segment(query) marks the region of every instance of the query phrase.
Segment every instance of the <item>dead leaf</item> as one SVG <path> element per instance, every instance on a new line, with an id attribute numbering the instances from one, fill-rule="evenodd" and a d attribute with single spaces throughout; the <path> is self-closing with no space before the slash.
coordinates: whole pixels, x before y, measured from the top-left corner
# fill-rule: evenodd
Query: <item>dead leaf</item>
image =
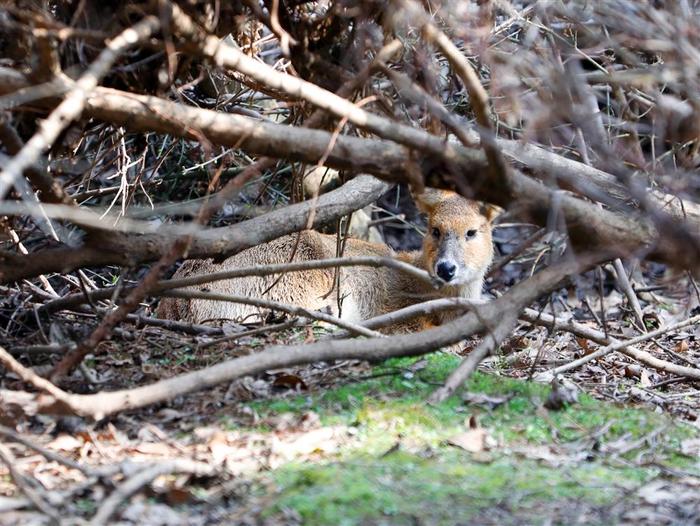
<path id="1" fill-rule="evenodd" d="M 480 393 L 473 393 L 467 392 L 462 395 L 462 400 L 467 404 L 481 406 L 486 408 L 492 410 L 509 401 L 515 396 L 512 394 L 501 396 L 493 396 Z"/>
<path id="2" fill-rule="evenodd" d="M 254 379 L 253 377 L 247 376 L 242 379 L 237 383 L 242 388 L 246 390 L 256 398 L 261 398 L 269 395 L 270 391 L 270 385 L 265 380 L 259 379 Z"/>
<path id="3" fill-rule="evenodd" d="M 272 451 L 274 455 L 287 460 L 291 460 L 306 456 L 313 454 L 323 454 L 325 455 L 333 453 L 337 450 L 340 440 L 347 436 L 347 429 L 343 426 L 333 426 L 329 427 L 324 427 L 287 437 L 272 440 Z"/>
<path id="4" fill-rule="evenodd" d="M 147 363 L 142 363 L 141 366 L 141 371 L 144 375 L 148 376 L 152 376 L 156 375 L 158 368 L 156 365 Z"/>
<path id="5" fill-rule="evenodd" d="M 558 453 L 552 450 L 552 447 L 544 445 L 540 446 L 529 444 L 526 446 L 519 446 L 512 449 L 513 453 L 514 453 L 528 459 L 537 461 L 545 464 L 551 467 L 560 467 L 573 460 L 572 458 L 564 454 Z"/>
<path id="6" fill-rule="evenodd" d="M 584 351 L 584 355 L 588 355 L 594 351 L 590 348 L 590 343 L 588 339 L 580 337 L 576 337 L 576 340 L 580 348 Z"/>
<path id="7" fill-rule="evenodd" d="M 298 424 L 297 419 L 295 414 L 291 412 L 286 412 L 276 415 L 272 416 L 268 418 L 266 423 L 276 431 L 279 432 L 290 431 L 297 428 Z"/>
<path id="8" fill-rule="evenodd" d="M 681 450 L 683 454 L 693 458 L 700 458 L 700 438 L 693 438 L 681 441 Z"/>
<path id="9" fill-rule="evenodd" d="M 654 480 L 641 488 L 638 493 L 640 497 L 648 503 L 653 505 L 661 503 L 665 501 L 673 501 L 675 497 L 673 492 L 666 489 L 667 485 L 667 482 L 663 480 Z"/>
<path id="10" fill-rule="evenodd" d="M 626 364 L 624 368 L 624 373 L 625 377 L 632 378 L 638 378 L 641 376 L 642 368 L 637 364 Z"/>
<path id="11" fill-rule="evenodd" d="M 476 453 L 484 451 L 488 449 L 487 438 L 488 440 L 488 432 L 483 428 L 475 428 L 458 434 L 451 437 L 447 440 L 448 444 L 462 449 L 471 453 Z"/>
<path id="12" fill-rule="evenodd" d="M 169 525 L 173 526 L 186 524 L 183 516 L 172 508 L 164 504 L 151 502 L 144 500 L 133 499 L 121 514 L 122 519 L 134 524 L 151 525 Z"/>
<path id="13" fill-rule="evenodd" d="M 58 450 L 65 451 L 77 451 L 83 446 L 84 442 L 75 437 L 71 435 L 65 434 L 61 434 L 47 445 L 48 449 Z"/>
<path id="14" fill-rule="evenodd" d="M 529 346 L 529 340 L 524 336 L 519 336 L 517 337 L 513 337 L 508 339 L 502 343 L 501 347 L 505 355 L 506 354 L 510 354 L 521 351 L 525 349 Z"/>
<path id="15" fill-rule="evenodd" d="M 211 437 L 207 444 L 212 455 L 212 458 L 215 464 L 222 464 L 231 451 L 226 435 L 220 431 L 216 431 Z"/>
<path id="16" fill-rule="evenodd" d="M 301 389 L 307 390 L 307 385 L 302 378 L 297 375 L 288 373 L 277 373 L 271 385 L 276 388 L 287 388 L 296 390 Z"/>
<path id="17" fill-rule="evenodd" d="M 302 430 L 307 431 L 311 429 L 320 427 L 321 423 L 320 416 L 316 413 L 312 411 L 307 411 L 301 415 L 300 419 L 299 426 Z"/>
<path id="18" fill-rule="evenodd" d="M 676 343 L 675 349 L 675 353 L 687 353 L 689 349 L 688 340 L 684 339 Z"/>
<path id="19" fill-rule="evenodd" d="M 172 506 L 181 505 L 185 504 L 191 501 L 193 497 L 192 493 L 188 488 L 170 487 L 165 493 L 165 498 L 167 503 Z"/>

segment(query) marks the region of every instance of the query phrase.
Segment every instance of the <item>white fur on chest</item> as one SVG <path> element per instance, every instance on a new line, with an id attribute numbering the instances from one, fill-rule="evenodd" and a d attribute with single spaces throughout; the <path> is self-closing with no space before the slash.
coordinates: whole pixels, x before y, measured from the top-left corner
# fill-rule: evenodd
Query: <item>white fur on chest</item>
<path id="1" fill-rule="evenodd" d="M 340 318 L 345 321 L 353 323 L 357 323 L 363 320 L 362 312 L 359 306 L 355 300 L 352 295 L 348 295 L 343 299 L 341 307 L 341 314 Z"/>

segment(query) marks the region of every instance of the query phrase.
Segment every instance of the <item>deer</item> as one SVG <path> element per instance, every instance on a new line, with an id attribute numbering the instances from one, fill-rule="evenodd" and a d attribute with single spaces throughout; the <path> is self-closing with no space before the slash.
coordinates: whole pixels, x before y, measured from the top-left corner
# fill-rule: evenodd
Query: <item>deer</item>
<path id="1" fill-rule="evenodd" d="M 351 238 L 346 239 L 343 257 L 371 256 L 393 257 L 424 270 L 443 284 L 436 291 L 433 285 L 392 267 L 342 267 L 307 270 L 263 277 L 253 276 L 218 281 L 208 284 L 206 290 L 223 294 L 264 298 L 281 303 L 292 304 L 311 310 L 322 310 L 354 323 L 387 313 L 430 299 L 446 297 L 459 297 L 480 302 L 485 275 L 493 259 L 492 226 L 497 207 L 469 200 L 452 191 L 427 188 L 413 198 L 419 211 L 427 215 L 427 231 L 420 250 L 395 253 L 388 245 Z M 337 236 L 307 230 L 296 234 L 290 234 L 240 252 L 217 264 L 210 260 L 187 260 L 173 276 L 179 278 L 240 268 L 289 262 L 292 253 L 296 262 L 334 258 L 337 254 Z M 265 319 L 265 312 L 255 306 L 203 299 L 163 298 L 156 311 L 157 317 L 196 323 L 221 319 L 241 321 Z M 441 324 L 445 319 L 433 317 L 391 328 L 388 332 L 404 332 Z"/>

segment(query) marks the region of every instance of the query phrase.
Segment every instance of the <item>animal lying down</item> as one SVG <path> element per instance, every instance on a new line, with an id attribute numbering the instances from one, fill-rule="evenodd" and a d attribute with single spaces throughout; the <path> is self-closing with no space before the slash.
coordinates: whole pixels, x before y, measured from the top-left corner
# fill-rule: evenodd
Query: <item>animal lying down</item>
<path id="1" fill-rule="evenodd" d="M 325 310 L 348 321 L 356 322 L 437 297 L 457 297 L 480 300 L 484 277 L 493 258 L 492 223 L 496 209 L 464 198 L 451 191 L 428 189 L 414 199 L 420 211 L 428 215 L 428 229 L 420 251 L 394 253 L 387 245 L 348 238 L 343 253 L 344 257 L 373 256 L 391 256 L 420 268 L 446 283 L 436 291 L 431 285 L 395 268 L 356 266 L 340 268 L 339 290 L 329 294 L 335 283 L 336 269 L 317 269 L 260 277 L 244 277 L 207 283 L 206 289 L 212 292 L 237 296 L 260 297 L 280 303 L 292 304 L 312 310 Z M 173 277 L 180 278 L 246 267 L 287 263 L 295 247 L 294 261 L 320 260 L 336 257 L 337 236 L 310 231 L 288 235 L 243 251 L 217 264 L 209 260 L 191 260 L 184 263 Z M 252 321 L 266 317 L 267 311 L 258 307 L 236 303 L 203 299 L 163 298 L 156 313 L 161 318 L 197 323 L 221 319 Z M 393 332 L 425 328 L 445 321 L 445 316 L 422 318 L 407 325 L 392 327 Z M 343 298 L 339 312 L 338 297 Z"/>

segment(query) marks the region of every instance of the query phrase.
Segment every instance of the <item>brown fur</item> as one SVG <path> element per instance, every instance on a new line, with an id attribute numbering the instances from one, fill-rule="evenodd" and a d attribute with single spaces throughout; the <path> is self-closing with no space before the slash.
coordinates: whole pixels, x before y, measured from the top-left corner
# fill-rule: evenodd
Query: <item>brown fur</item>
<path id="1" fill-rule="evenodd" d="M 472 299 L 480 298 L 484 275 L 492 260 L 491 221 L 494 213 L 449 191 L 427 190 L 415 199 L 420 209 L 428 215 L 428 231 L 421 251 L 393 253 L 387 245 L 352 239 L 347 240 L 344 256 L 394 256 L 436 275 L 437 257 L 452 257 L 466 281 L 444 286 L 438 290 L 403 272 L 391 268 L 345 267 L 340 269 L 340 290 L 333 289 L 335 270 L 323 269 L 287 273 L 281 276 L 249 277 L 213 282 L 204 287 L 212 292 L 264 298 L 287 304 L 294 304 L 315 310 L 325 309 L 350 321 L 365 319 L 433 298 L 459 296 Z M 312 231 L 306 231 L 289 235 L 241 252 L 219 264 L 201 260 L 186 261 L 174 277 L 184 277 L 235 268 L 288 262 L 296 244 L 295 261 L 326 259 L 336 256 L 336 237 Z M 157 309 L 158 317 L 199 323 L 214 319 L 257 320 L 267 314 L 254 306 L 197 299 L 192 300 L 164 298 Z M 441 241 L 430 233 L 436 228 L 443 232 Z M 437 323 L 441 320 L 421 320 L 418 326 Z M 470 229 L 479 233 L 469 240 L 465 237 Z M 339 313 L 338 296 L 344 299 Z"/>

